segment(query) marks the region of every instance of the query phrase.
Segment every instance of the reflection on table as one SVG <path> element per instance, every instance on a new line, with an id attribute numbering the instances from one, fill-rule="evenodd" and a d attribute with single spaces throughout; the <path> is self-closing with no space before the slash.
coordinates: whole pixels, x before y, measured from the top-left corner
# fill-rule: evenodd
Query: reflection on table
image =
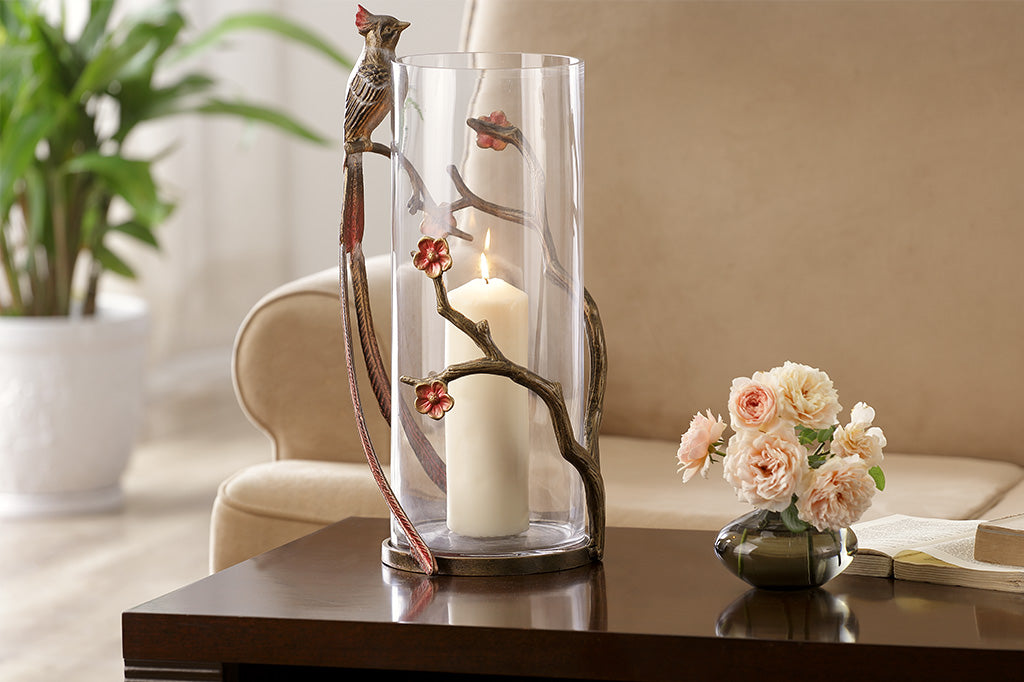
<path id="1" fill-rule="evenodd" d="M 716 623 L 715 632 L 719 637 L 819 642 L 855 642 L 859 633 L 859 626 L 855 615 L 845 600 L 822 589 L 787 591 L 772 591 L 754 588 L 748 591 L 732 603 L 720 614 Z"/>
<path id="2" fill-rule="evenodd" d="M 605 630 L 607 626 L 607 610 L 603 566 L 599 563 L 571 570 L 527 576 L 501 577 L 457 577 L 445 576 L 431 578 L 382 566 L 383 581 L 390 589 L 390 603 L 393 622 L 404 622 L 489 627 L 500 627 L 562 630 Z"/>

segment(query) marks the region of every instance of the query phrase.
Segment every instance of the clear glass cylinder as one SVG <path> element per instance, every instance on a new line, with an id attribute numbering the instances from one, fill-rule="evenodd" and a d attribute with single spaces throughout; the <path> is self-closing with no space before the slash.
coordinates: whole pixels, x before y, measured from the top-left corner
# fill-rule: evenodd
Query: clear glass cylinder
<path id="1" fill-rule="evenodd" d="M 547 403 L 507 377 L 482 374 L 455 378 L 442 389 L 454 402 L 429 391 L 429 380 L 452 366 L 485 356 L 477 342 L 438 313 L 439 283 L 451 307 L 476 323 L 487 320 L 491 338 L 504 357 L 546 380 L 559 383 L 575 437 L 581 442 L 586 380 L 582 239 L 582 185 L 583 63 L 577 59 L 552 55 L 456 53 L 406 56 L 394 62 L 392 178 L 393 295 L 391 476 L 396 496 L 427 545 L 439 557 L 514 557 L 576 551 L 587 543 L 585 500 L 580 476 L 561 456 Z M 394 519 L 390 543 L 401 550 L 409 544 Z"/>

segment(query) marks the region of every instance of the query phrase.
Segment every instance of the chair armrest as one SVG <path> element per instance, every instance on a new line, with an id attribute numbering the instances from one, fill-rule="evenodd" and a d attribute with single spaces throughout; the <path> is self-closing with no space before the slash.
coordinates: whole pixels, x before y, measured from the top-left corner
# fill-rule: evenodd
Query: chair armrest
<path id="1" fill-rule="evenodd" d="M 247 315 L 235 338 L 232 367 L 236 396 L 246 416 L 272 440 L 274 459 L 305 459 L 362 462 L 366 460 L 357 434 L 349 392 L 340 313 L 338 269 L 324 270 L 279 287 L 260 300 Z M 384 359 L 390 358 L 390 255 L 382 255 L 366 260 L 374 321 Z M 357 336 L 354 340 L 359 384 L 371 437 L 382 462 L 388 461 L 390 439 L 388 426 L 380 414 L 370 389 Z M 352 323 L 355 335 L 354 309 Z"/>

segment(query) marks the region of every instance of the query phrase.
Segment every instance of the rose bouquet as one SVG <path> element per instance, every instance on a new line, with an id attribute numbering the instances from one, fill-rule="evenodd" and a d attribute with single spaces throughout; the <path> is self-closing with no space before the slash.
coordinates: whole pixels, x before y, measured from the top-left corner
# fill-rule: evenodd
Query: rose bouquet
<path id="1" fill-rule="evenodd" d="M 863 402 L 855 404 L 848 425 L 840 426 L 836 420 L 842 409 L 832 381 L 824 371 L 788 361 L 778 368 L 733 380 L 729 398 L 730 425 L 734 433 L 725 443 L 726 424 L 709 410 L 694 416 L 687 431 L 682 436 L 677 455 L 684 484 L 698 472 L 706 479 L 710 464 L 722 458 L 724 478 L 735 488 L 737 497 L 759 509 L 778 512 L 789 531 L 800 532 L 812 526 L 821 531 L 848 528 L 869 508 L 876 490 L 884 490 L 885 480 L 881 466 L 886 439 L 881 429 L 873 425 L 875 411 Z"/>

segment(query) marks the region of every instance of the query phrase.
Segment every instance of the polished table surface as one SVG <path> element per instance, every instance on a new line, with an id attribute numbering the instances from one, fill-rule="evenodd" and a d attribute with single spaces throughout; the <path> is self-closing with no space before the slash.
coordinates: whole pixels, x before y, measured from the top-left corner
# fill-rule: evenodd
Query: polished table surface
<path id="1" fill-rule="evenodd" d="M 485 674 L 559 679 L 651 680 L 704 679 L 790 679 L 800 671 L 820 670 L 821 680 L 863 679 L 867 673 L 942 678 L 1024 670 L 1024 595 L 843 575 L 814 591 L 775 592 L 752 589 L 725 570 L 712 552 L 712 532 L 609 528 L 604 563 L 560 573 L 504 578 L 433 578 L 391 569 L 380 564 L 380 543 L 388 532 L 387 520 L 352 518 L 123 613 L 123 647 L 128 680 L 141 679 L 160 667 L 168 679 L 317 679 L 317 669 L 418 671 L 417 680 Z"/>

